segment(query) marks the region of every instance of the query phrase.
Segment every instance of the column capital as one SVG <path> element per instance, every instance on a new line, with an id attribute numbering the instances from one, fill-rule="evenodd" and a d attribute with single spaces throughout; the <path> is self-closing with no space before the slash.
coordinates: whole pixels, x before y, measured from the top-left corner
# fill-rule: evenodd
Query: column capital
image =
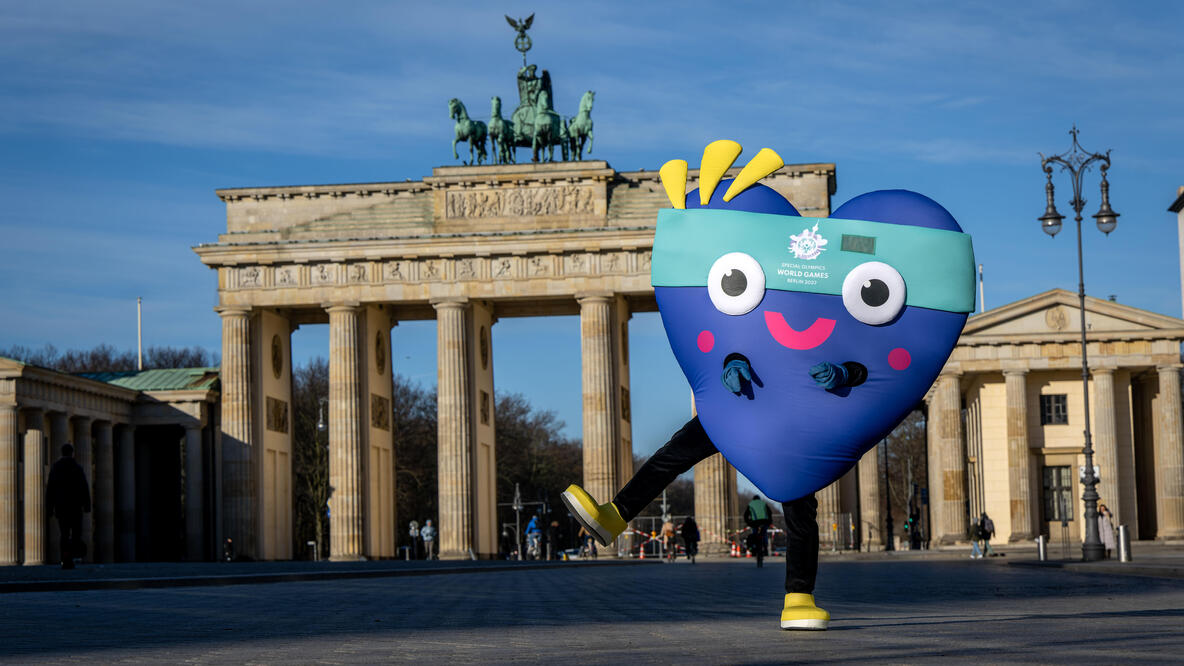
<path id="1" fill-rule="evenodd" d="M 1106 374 L 1110 375 L 1114 374 L 1117 369 L 1115 366 L 1103 365 L 1097 366 L 1091 366 L 1089 369 L 1090 374 Z"/>
<path id="2" fill-rule="evenodd" d="M 361 308 L 361 303 L 354 301 L 349 301 L 343 302 L 326 303 L 322 304 L 322 308 L 327 312 L 358 312 Z"/>
<path id="3" fill-rule="evenodd" d="M 1014 367 L 1004 366 L 1001 373 L 1005 376 L 1025 376 L 1029 373 L 1029 369 L 1025 366 L 1012 366 Z"/>
<path id="4" fill-rule="evenodd" d="M 593 291 L 591 292 L 577 292 L 575 295 L 576 299 L 581 305 L 585 303 L 607 303 L 612 301 L 616 295 L 614 292 L 602 291 Z"/>
<path id="5" fill-rule="evenodd" d="M 460 297 L 441 297 L 429 300 L 431 305 L 435 310 L 442 310 L 463 309 L 468 307 L 472 304 L 468 298 Z"/>
<path id="6" fill-rule="evenodd" d="M 1174 372 L 1178 374 L 1184 367 L 1184 365 L 1177 363 L 1169 363 L 1165 364 L 1156 364 L 1156 370 L 1161 374 L 1165 374 Z"/>
<path id="7" fill-rule="evenodd" d="M 217 306 L 213 309 L 223 318 L 248 317 L 252 313 L 253 309 L 248 306 Z"/>
<path id="8" fill-rule="evenodd" d="M 199 430 L 203 427 L 200 420 L 187 420 L 180 424 L 186 431 Z"/>
<path id="9" fill-rule="evenodd" d="M 41 417 L 45 414 L 45 410 L 40 407 L 22 407 L 25 413 L 26 419 L 33 418 Z"/>
<path id="10" fill-rule="evenodd" d="M 80 424 L 85 424 L 85 423 L 94 421 L 93 417 L 88 416 L 84 415 L 74 415 L 70 417 L 70 420 Z"/>

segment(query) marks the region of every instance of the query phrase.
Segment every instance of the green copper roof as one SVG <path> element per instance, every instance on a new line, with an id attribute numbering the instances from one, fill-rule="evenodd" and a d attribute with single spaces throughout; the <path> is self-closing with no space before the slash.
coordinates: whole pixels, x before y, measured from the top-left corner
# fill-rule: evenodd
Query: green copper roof
<path id="1" fill-rule="evenodd" d="M 79 376 L 139 391 L 192 390 L 207 390 L 213 387 L 218 379 L 219 368 L 214 367 L 196 368 L 158 369 L 139 371 L 80 373 Z"/>

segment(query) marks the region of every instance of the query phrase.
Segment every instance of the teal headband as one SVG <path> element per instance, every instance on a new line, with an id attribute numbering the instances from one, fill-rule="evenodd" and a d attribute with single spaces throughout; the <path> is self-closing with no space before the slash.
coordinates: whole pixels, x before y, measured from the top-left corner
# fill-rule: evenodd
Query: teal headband
<path id="1" fill-rule="evenodd" d="M 871 261 L 885 262 L 901 274 L 906 286 L 906 305 L 955 312 L 971 312 L 975 309 L 974 260 L 970 235 L 964 233 L 916 226 L 843 219 L 800 217 L 714 209 L 659 210 L 652 260 L 652 283 L 654 287 L 706 286 L 708 271 L 717 258 L 731 252 L 744 252 L 755 259 L 765 273 L 766 289 L 841 295 L 845 276 L 856 266 Z"/>

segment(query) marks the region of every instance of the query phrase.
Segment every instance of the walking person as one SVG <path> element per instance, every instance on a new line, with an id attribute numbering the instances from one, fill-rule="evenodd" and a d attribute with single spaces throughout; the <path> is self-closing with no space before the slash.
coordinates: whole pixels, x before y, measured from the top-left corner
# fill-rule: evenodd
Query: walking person
<path id="1" fill-rule="evenodd" d="M 990 541 L 995 534 L 995 527 L 993 522 L 989 517 L 986 512 L 982 512 L 979 521 L 979 534 L 983 544 L 981 556 L 997 556 L 990 544 Z"/>
<path id="2" fill-rule="evenodd" d="M 435 537 L 437 533 L 436 529 L 433 525 L 431 519 L 426 519 L 423 527 L 420 531 L 420 535 L 424 543 L 425 559 L 430 560 L 435 559 L 435 554 L 433 550 Z"/>
<path id="3" fill-rule="evenodd" d="M 412 520 L 409 524 L 409 535 L 411 540 L 410 553 L 410 559 L 419 560 L 422 556 L 422 542 L 420 536 L 420 527 L 418 521 Z"/>
<path id="4" fill-rule="evenodd" d="M 676 547 L 675 538 L 675 527 L 669 514 L 663 516 L 664 521 L 661 527 L 661 541 L 663 552 L 663 556 L 673 563 L 675 556 Z"/>
<path id="5" fill-rule="evenodd" d="M 982 528 L 980 520 L 973 520 L 970 524 L 969 532 L 972 551 L 970 555 L 970 559 L 979 559 L 983 557 L 982 550 L 980 543 L 982 540 Z"/>
<path id="6" fill-rule="evenodd" d="M 1111 552 L 1116 549 L 1116 544 L 1115 531 L 1113 525 L 1113 515 L 1106 505 L 1099 503 L 1097 512 L 1098 528 L 1101 541 L 1104 546 L 1107 560 L 1111 557 Z"/>
<path id="7" fill-rule="evenodd" d="M 86 545 L 81 541 L 82 514 L 91 512 L 91 501 L 88 483 L 83 469 L 74 459 L 74 447 L 70 444 L 64 444 L 61 450 L 62 457 L 52 465 L 49 475 L 47 490 L 48 515 L 57 517 L 61 534 L 61 569 L 75 569 L 74 557 L 84 557 Z"/>
<path id="8" fill-rule="evenodd" d="M 693 516 L 689 516 L 682 525 L 680 531 L 685 546 L 687 558 L 694 564 L 700 537 L 699 529 Z"/>

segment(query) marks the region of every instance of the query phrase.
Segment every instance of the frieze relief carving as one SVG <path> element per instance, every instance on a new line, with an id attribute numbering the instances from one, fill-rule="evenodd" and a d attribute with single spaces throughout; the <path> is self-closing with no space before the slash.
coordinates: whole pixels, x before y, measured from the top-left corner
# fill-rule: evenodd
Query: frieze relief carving
<path id="1" fill-rule="evenodd" d="M 477 278 L 477 260 L 474 258 L 464 258 L 456 261 L 455 265 L 456 271 L 456 280 L 472 280 Z"/>
<path id="2" fill-rule="evenodd" d="M 311 283 L 314 285 L 332 284 L 337 282 L 338 266 L 334 264 L 319 264 L 311 267 Z"/>
<path id="3" fill-rule="evenodd" d="M 492 270 L 492 276 L 496 279 L 511 279 L 515 277 L 514 264 L 514 259 L 511 257 L 499 257 L 493 259 Z"/>
<path id="4" fill-rule="evenodd" d="M 651 267 L 652 251 L 646 250 L 641 252 L 636 255 L 637 259 L 637 272 L 648 272 Z"/>
<path id="5" fill-rule="evenodd" d="M 543 276 L 551 275 L 553 271 L 553 257 L 550 255 L 538 255 L 528 258 L 528 273 L 530 277 Z"/>
<path id="6" fill-rule="evenodd" d="M 400 282 L 406 282 L 415 278 L 411 273 L 411 269 L 412 263 L 405 260 L 399 260 L 397 261 L 391 261 L 386 264 L 385 271 L 385 276 L 387 281 Z"/>
<path id="7" fill-rule="evenodd" d="M 580 253 L 565 256 L 564 261 L 564 270 L 565 274 L 574 275 L 581 275 L 587 273 L 589 263 L 587 254 Z"/>
<path id="8" fill-rule="evenodd" d="M 474 190 L 470 191 L 453 191 L 446 194 L 446 218 L 514 217 L 582 214 L 592 214 L 594 210 L 594 192 L 593 187 L 566 185 L 561 186 Z"/>
<path id="9" fill-rule="evenodd" d="M 249 266 L 239 270 L 238 275 L 238 286 L 241 288 L 257 288 L 262 286 L 262 270 L 257 266 Z"/>
<path id="10" fill-rule="evenodd" d="M 424 281 L 441 281 L 444 277 L 444 264 L 442 260 L 436 259 L 428 259 L 421 262 L 420 267 L 420 279 Z"/>
<path id="11" fill-rule="evenodd" d="M 357 263 L 349 265 L 347 274 L 349 283 L 363 283 L 368 281 L 368 273 L 367 264 Z"/>
<path id="12" fill-rule="evenodd" d="M 382 262 L 324 263 L 306 265 L 281 265 L 273 269 L 266 266 L 248 266 L 234 269 L 234 289 L 285 288 L 345 284 L 366 284 L 371 282 L 404 283 L 517 279 L 522 278 L 624 274 L 649 272 L 651 263 L 651 250 L 632 251 L 582 252 L 567 254 L 542 253 L 519 256 L 401 259 Z M 1046 316 L 1050 329 L 1063 324 L 1064 312 L 1051 312 Z"/>
<path id="13" fill-rule="evenodd" d="M 601 256 L 601 272 L 606 273 L 616 273 L 625 272 L 627 265 L 627 257 L 626 253 L 614 252 L 605 254 Z"/>
<path id="14" fill-rule="evenodd" d="M 275 275 L 275 282 L 277 286 L 284 287 L 289 287 L 298 285 L 299 281 L 298 270 L 296 266 L 284 266 L 277 269 Z"/>

